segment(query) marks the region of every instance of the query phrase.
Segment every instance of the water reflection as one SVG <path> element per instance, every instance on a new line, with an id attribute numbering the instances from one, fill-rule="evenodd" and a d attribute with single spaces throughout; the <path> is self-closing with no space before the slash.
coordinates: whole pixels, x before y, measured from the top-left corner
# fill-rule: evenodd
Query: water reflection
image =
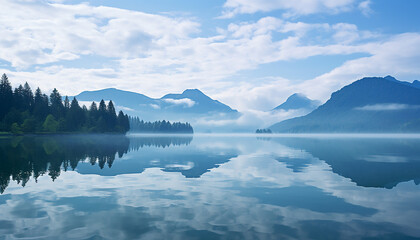
<path id="1" fill-rule="evenodd" d="M 74 170 L 80 160 L 86 160 L 93 164 L 98 163 L 99 167 L 103 168 L 106 163 L 110 168 L 115 160 L 116 153 L 120 158 L 128 151 L 129 145 L 129 140 L 124 136 L 117 135 L 113 136 L 102 136 L 98 135 L 84 136 L 72 136 L 61 137 L 24 137 L 2 138 L 0 140 L 0 192 L 3 193 L 11 179 L 20 183 L 23 187 L 32 176 L 36 181 L 41 175 L 48 174 L 54 181 L 60 174 L 61 170 L 65 171 L 70 168 Z"/>
<path id="2" fill-rule="evenodd" d="M 420 143 L 419 139 L 381 139 L 359 138 L 333 138 L 324 139 L 316 138 L 275 138 L 273 141 L 292 148 L 302 150 L 308 152 L 313 158 L 298 158 L 290 159 L 286 157 L 277 157 L 276 159 L 287 164 L 293 171 L 299 171 L 306 166 L 310 165 L 314 157 L 324 161 L 331 166 L 333 172 L 350 179 L 358 185 L 368 187 L 393 188 L 399 183 L 413 180 L 417 186 L 420 182 Z"/>
<path id="3" fill-rule="evenodd" d="M 111 137 L 107 140 L 57 140 L 58 147 L 44 148 L 43 142 L 48 142 L 48 137 L 22 140 L 9 139 L 0 141 L 2 158 L 6 156 L 3 150 L 20 149 L 15 151 L 17 157 L 20 151 L 42 152 L 42 156 L 34 154 L 24 166 L 38 164 L 36 158 L 56 153 L 57 158 L 44 158 L 51 161 L 61 162 L 61 175 L 52 183 L 49 174 L 49 163 L 43 166 L 44 175 L 28 179 L 24 188 L 12 181 L 0 198 L 0 235 L 6 238 L 75 239 L 416 239 L 420 238 L 420 229 L 418 225 L 420 190 L 416 184 L 417 175 L 407 168 L 416 168 L 419 161 L 418 139 L 398 139 L 282 138 L 274 137 L 262 141 L 255 138 L 233 137 L 198 137 L 170 140 L 166 139 L 127 137 L 117 140 Z M 111 165 L 103 164 L 101 169 L 98 161 L 89 161 L 101 157 L 94 150 L 97 141 L 111 142 L 105 158 L 115 158 Z M 75 150 L 83 141 L 89 146 L 84 150 Z M 395 173 L 383 170 L 391 166 L 398 166 Z M 23 174 L 18 171 L 13 175 L 9 171 L 8 176 L 16 177 Z M 73 155 L 80 160 L 70 162 Z M 14 162 L 9 158 L 7 167 Z M 25 174 L 35 168 L 28 167 Z M 60 147 L 74 150 L 59 150 Z"/>
<path id="4" fill-rule="evenodd" d="M 32 176 L 36 181 L 42 175 L 47 174 L 54 180 L 59 177 L 61 171 L 75 170 L 80 162 L 96 165 L 102 170 L 106 166 L 111 169 L 116 158 L 122 158 L 128 151 L 137 151 L 144 147 L 159 147 L 163 148 L 173 146 L 188 145 L 192 140 L 192 136 L 178 137 L 154 137 L 131 138 L 121 135 L 68 135 L 64 136 L 48 136 L 26 137 L 12 137 L 0 138 L 0 193 L 3 193 L 11 180 L 15 181 L 24 187 Z"/>

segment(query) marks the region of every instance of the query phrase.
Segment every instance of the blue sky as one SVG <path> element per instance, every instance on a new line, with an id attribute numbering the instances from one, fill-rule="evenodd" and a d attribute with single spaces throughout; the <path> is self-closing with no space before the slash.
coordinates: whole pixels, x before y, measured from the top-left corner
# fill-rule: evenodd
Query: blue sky
<path id="1" fill-rule="evenodd" d="M 47 92 L 56 86 L 63 94 L 74 95 L 82 91 L 113 87 L 142 93 L 154 97 L 160 97 L 167 93 L 176 93 L 188 88 L 199 88 L 207 94 L 239 110 L 264 111 L 281 104 L 291 93 L 300 92 L 314 99 L 325 101 L 332 92 L 364 76 L 380 76 L 393 75 L 398 79 L 410 81 L 420 78 L 420 18 L 417 11 L 420 7 L 420 1 L 414 0 L 397 1 L 391 0 L 213 0 L 206 1 L 186 0 L 177 1 L 171 0 L 140 1 L 118 0 L 87 1 L 71 0 L 0 0 L 4 15 L 0 15 L 0 71 L 7 73 L 15 85 L 28 81 L 32 87 L 39 87 Z"/>

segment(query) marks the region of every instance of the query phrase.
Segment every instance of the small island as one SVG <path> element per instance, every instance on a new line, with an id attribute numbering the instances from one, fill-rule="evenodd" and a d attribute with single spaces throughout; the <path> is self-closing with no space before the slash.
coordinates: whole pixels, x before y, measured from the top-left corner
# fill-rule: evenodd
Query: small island
<path id="1" fill-rule="evenodd" d="M 255 133 L 260 134 L 271 134 L 272 133 L 271 129 L 257 129 Z"/>
<path id="2" fill-rule="evenodd" d="M 28 83 L 19 86 L 13 90 L 6 74 L 3 74 L 0 83 L 0 132 L 3 134 L 17 134 L 38 133 L 42 134 L 51 133 L 119 133 L 124 134 L 130 130 L 129 117 L 120 110 L 117 116 L 114 105 L 111 100 L 107 105 L 104 100 L 100 101 L 99 106 L 93 101 L 89 109 L 85 106 L 80 106 L 76 98 L 73 98 L 71 102 L 67 96 L 63 98 L 55 87 L 49 97 L 37 88 L 34 94 Z"/>

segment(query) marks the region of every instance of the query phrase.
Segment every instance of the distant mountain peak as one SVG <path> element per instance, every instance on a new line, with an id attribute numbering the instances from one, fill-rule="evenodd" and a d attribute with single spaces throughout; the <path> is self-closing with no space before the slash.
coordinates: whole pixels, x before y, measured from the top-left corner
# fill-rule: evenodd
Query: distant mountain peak
<path id="1" fill-rule="evenodd" d="M 273 109 L 274 111 L 279 110 L 283 110 L 302 109 L 310 109 L 312 110 L 316 108 L 319 104 L 319 102 L 317 101 L 312 100 L 306 97 L 304 94 L 300 93 L 295 93 L 290 96 L 287 99 L 284 103 L 280 105 Z"/>
<path id="2" fill-rule="evenodd" d="M 384 79 L 392 81 L 399 81 L 397 79 L 390 75 L 388 75 L 384 77 Z"/>
<path id="3" fill-rule="evenodd" d="M 205 94 L 203 92 L 198 89 L 188 89 L 184 90 L 183 94 L 186 93 L 198 93 Z"/>
<path id="4" fill-rule="evenodd" d="M 418 80 L 414 80 L 411 85 L 412 86 L 416 88 L 419 88 L 420 90 L 420 81 Z"/>

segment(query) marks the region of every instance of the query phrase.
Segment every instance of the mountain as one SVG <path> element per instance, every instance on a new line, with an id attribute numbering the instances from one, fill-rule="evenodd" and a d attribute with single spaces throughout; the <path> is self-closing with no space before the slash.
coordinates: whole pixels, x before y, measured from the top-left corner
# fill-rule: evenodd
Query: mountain
<path id="1" fill-rule="evenodd" d="M 144 120 L 148 121 L 163 120 L 163 119 L 173 121 L 185 121 L 192 122 L 196 119 L 206 117 L 229 118 L 238 117 L 239 112 L 216 100 L 213 100 L 198 89 L 188 89 L 180 94 L 168 94 L 160 98 L 155 99 L 139 93 L 125 91 L 113 88 L 106 89 L 93 91 L 85 91 L 74 97 L 81 101 L 87 102 L 105 100 L 112 100 L 117 109 L 121 109 L 125 112 L 132 116 L 138 116 Z"/>
<path id="2" fill-rule="evenodd" d="M 160 99 L 166 103 L 172 103 L 176 102 L 183 103 L 183 99 L 188 99 L 192 101 L 184 100 L 189 108 L 183 108 L 184 112 L 205 113 L 217 112 L 220 113 L 232 113 L 237 111 L 232 109 L 228 106 L 216 100 L 212 99 L 197 89 L 187 89 L 181 94 L 168 94 L 164 96 Z"/>
<path id="3" fill-rule="evenodd" d="M 414 82 L 413 80 L 412 86 L 418 88 L 420 88 L 420 81 L 419 80 L 415 80 Z"/>
<path id="4" fill-rule="evenodd" d="M 113 88 L 106 89 L 94 91 L 85 91 L 74 97 L 76 97 L 79 101 L 99 101 L 103 99 L 106 100 L 112 100 L 116 102 L 122 106 L 132 106 L 138 103 L 149 104 L 154 103 L 154 99 L 153 99 L 142 94 L 137 93 L 133 92 L 125 91 Z"/>
<path id="5" fill-rule="evenodd" d="M 296 93 L 288 97 L 286 101 L 280 105 L 274 108 L 272 111 L 284 110 L 286 111 L 291 110 L 304 109 L 312 111 L 313 110 L 320 105 L 318 101 L 312 100 L 308 98 L 304 95 L 299 93 Z"/>
<path id="6" fill-rule="evenodd" d="M 344 87 L 338 91 L 333 93 L 328 101 L 309 114 L 304 116 L 286 120 L 273 125 L 269 128 L 276 132 L 414 132 L 420 132 L 420 89 L 414 86 L 416 83 L 401 82 L 390 76 L 384 78 L 376 77 L 364 78 Z"/>

